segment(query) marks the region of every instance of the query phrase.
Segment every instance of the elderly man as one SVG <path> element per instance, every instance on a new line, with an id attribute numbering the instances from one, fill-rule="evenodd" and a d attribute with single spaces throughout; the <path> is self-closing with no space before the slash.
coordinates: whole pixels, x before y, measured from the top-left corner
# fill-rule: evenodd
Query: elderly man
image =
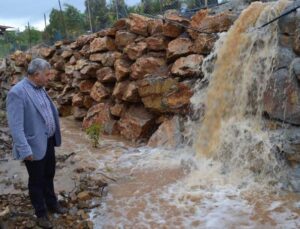
<path id="1" fill-rule="evenodd" d="M 55 146 L 60 146 L 61 142 L 61 136 L 59 122 L 58 112 L 44 88 L 50 79 L 50 64 L 46 61 L 39 58 L 32 60 L 28 67 L 28 75 L 14 86 L 10 90 L 7 97 L 7 113 L 9 126 L 13 140 L 13 154 L 15 159 L 24 160 L 29 177 L 28 186 L 30 199 L 35 211 L 38 225 L 44 228 L 52 228 L 52 224 L 47 217 L 47 209 L 52 212 L 63 214 L 66 210 L 59 206 L 54 190 L 54 186 L 53 181 L 55 173 Z"/>

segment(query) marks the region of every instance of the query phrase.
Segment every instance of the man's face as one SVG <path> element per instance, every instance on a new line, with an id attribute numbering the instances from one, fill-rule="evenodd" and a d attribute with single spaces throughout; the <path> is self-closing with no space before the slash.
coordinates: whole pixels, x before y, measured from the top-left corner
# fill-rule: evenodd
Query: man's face
<path id="1" fill-rule="evenodd" d="M 46 70 L 36 72 L 36 73 L 34 77 L 35 84 L 38 86 L 44 87 L 47 86 L 48 82 L 50 81 L 51 75 L 50 69 L 44 69 Z"/>

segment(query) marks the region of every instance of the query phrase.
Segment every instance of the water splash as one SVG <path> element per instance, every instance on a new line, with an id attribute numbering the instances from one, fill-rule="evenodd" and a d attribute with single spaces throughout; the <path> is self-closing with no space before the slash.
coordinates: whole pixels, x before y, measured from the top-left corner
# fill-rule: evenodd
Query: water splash
<path id="1" fill-rule="evenodd" d="M 263 94 L 267 85 L 268 80 L 272 74 L 278 48 L 278 27 L 277 23 L 273 23 L 262 29 L 256 29 L 262 24 L 270 20 L 279 15 L 286 6 L 289 1 L 284 0 L 274 3 L 268 3 L 254 2 L 243 12 L 227 34 L 222 35 L 214 52 L 217 57 L 214 63 L 214 72 L 204 71 L 205 74 L 210 73 L 205 77 L 210 80 L 205 97 L 205 115 L 197 134 L 197 138 L 194 145 L 199 155 L 204 155 L 207 157 L 216 157 L 232 166 L 247 168 L 259 172 L 265 171 L 266 173 L 275 169 L 277 163 L 272 151 L 272 145 L 269 141 L 268 133 L 262 131 L 262 113 L 263 109 L 262 102 Z M 203 96 L 200 100 L 198 92 L 192 100 L 196 108 L 203 100 Z M 267 168 L 269 164 L 274 165 L 272 168 Z"/>

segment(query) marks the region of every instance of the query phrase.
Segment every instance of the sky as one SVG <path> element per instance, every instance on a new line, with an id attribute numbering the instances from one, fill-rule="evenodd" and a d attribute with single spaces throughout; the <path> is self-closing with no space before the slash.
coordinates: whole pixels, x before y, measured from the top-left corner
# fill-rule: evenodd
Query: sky
<path id="1" fill-rule="evenodd" d="M 59 9 L 59 5 L 58 0 L 0 0 L 0 25 L 12 26 L 15 29 L 19 29 L 20 31 L 24 30 L 28 23 L 32 26 L 40 30 L 43 30 L 45 26 L 44 18 L 44 14 L 46 14 L 47 23 L 48 25 L 49 15 L 53 7 L 54 8 Z M 84 4 L 84 0 L 60 0 L 62 5 L 66 3 L 74 6 L 82 12 L 84 12 L 85 8 Z M 124 0 L 129 5 L 133 5 L 141 0 Z"/>

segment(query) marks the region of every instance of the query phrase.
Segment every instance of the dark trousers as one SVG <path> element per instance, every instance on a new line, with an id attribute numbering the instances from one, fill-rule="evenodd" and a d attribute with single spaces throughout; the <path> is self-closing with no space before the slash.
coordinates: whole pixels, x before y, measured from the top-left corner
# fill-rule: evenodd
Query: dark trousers
<path id="1" fill-rule="evenodd" d="M 48 139 L 46 155 L 42 160 L 34 161 L 25 161 L 25 163 L 29 176 L 28 186 L 30 199 L 35 211 L 36 216 L 39 217 L 45 216 L 47 213 L 47 207 L 55 207 L 57 204 L 57 199 L 54 190 L 54 184 L 53 180 L 55 175 L 55 170 L 56 162 L 55 157 L 54 140 L 54 136 Z"/>

